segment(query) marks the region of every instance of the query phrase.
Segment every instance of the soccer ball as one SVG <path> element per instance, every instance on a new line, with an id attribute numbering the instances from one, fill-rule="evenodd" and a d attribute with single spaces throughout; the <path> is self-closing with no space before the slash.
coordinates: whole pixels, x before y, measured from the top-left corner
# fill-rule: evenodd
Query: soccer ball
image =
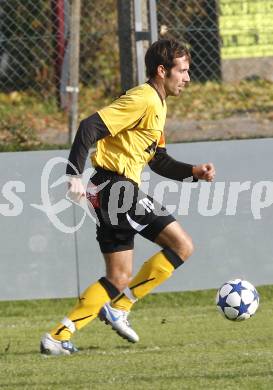
<path id="1" fill-rule="evenodd" d="M 254 315 L 259 305 L 259 295 L 256 289 L 252 284 L 245 280 L 240 279 L 236 279 L 227 282 L 222 285 L 219 289 L 216 296 L 216 304 L 218 309 L 223 316 L 229 320 L 238 321 L 247 319 Z"/>

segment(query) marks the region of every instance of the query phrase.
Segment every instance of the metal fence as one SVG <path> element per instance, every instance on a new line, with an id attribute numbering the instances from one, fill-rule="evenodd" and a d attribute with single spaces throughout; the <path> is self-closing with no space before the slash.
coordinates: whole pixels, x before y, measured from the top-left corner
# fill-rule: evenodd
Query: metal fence
<path id="1" fill-rule="evenodd" d="M 179 39 L 184 39 L 190 46 L 193 59 L 192 66 L 192 78 L 196 81 L 218 80 L 231 82 L 243 79 L 263 78 L 273 81 L 272 71 L 273 67 L 273 41 L 272 37 L 273 31 L 272 23 L 273 13 L 273 0 L 267 0 L 162 0 L 157 2 L 159 24 L 161 36 L 168 36 Z"/>
<path id="2" fill-rule="evenodd" d="M 11 2 L 4 0 L 0 0 L 0 40 L 1 44 L 0 59 L 0 90 L 5 92 L 24 89 L 31 89 L 46 96 L 57 90 L 60 83 L 66 84 L 69 70 L 69 43 L 71 35 L 71 0 L 15 0 Z M 119 83 L 118 61 L 117 26 L 116 4 L 114 0 L 95 1 L 81 0 L 80 39 L 80 81 L 83 86 L 90 85 L 104 89 L 106 93 L 112 93 Z"/>
<path id="3" fill-rule="evenodd" d="M 120 21 L 133 16 L 129 13 L 121 18 L 118 14 L 118 6 L 123 1 L 117 0 L 11 0 L 0 0 L 0 97 L 6 93 L 14 104 L 14 92 L 26 91 L 40 97 L 42 102 L 51 102 L 44 115 L 49 117 L 52 112 L 63 112 L 62 116 L 55 115 L 56 121 L 48 127 L 65 128 L 69 110 L 77 105 L 78 97 L 78 82 L 77 77 L 71 80 L 72 68 L 79 66 L 79 115 L 84 116 L 103 103 L 105 97 L 112 98 L 118 95 L 122 90 L 121 86 L 119 41 L 120 33 L 125 27 Z M 173 37 L 187 42 L 190 46 L 193 59 L 191 69 L 193 81 L 202 82 L 209 80 L 230 82 L 234 80 L 262 78 L 273 80 L 273 30 L 272 26 L 273 8 L 273 0 L 156 0 L 159 37 Z M 75 3 L 81 3 L 78 39 L 79 43 L 79 60 L 73 56 L 73 50 L 77 49 L 77 39 L 73 24 L 77 22 L 74 10 Z M 5 121 L 0 118 L 0 130 L 7 128 L 10 117 Z M 127 25 L 128 41 L 131 41 L 134 28 L 132 24 L 130 30 Z M 142 3 L 147 0 L 128 0 L 126 4 L 131 4 Z M 132 60 L 136 62 L 136 56 L 132 55 Z M 131 47 L 127 45 L 128 55 Z M 149 14 L 149 7 L 144 8 Z"/>
<path id="4" fill-rule="evenodd" d="M 48 103 L 45 116 L 49 116 L 59 110 L 63 115 L 57 118 L 59 128 L 66 126 L 70 111 L 74 109 L 78 99 L 78 89 L 80 93 L 80 101 L 86 99 L 85 89 L 96 90 L 94 94 L 90 91 L 88 97 L 101 96 L 115 96 L 116 92 L 120 87 L 119 57 L 117 29 L 117 13 L 116 2 L 112 0 L 97 1 L 83 0 L 16 0 L 10 1 L 0 0 L 0 93 L 5 94 L 10 98 L 12 104 L 27 97 L 19 94 L 27 91 L 28 95 L 39 97 L 44 104 Z M 9 125 L 1 117 L 1 130 Z M 75 16 L 75 5 L 81 10 L 79 14 Z M 82 111 L 91 103 L 86 100 L 85 107 L 81 106 Z M 80 48 L 74 47 L 78 40 Z M 75 31 L 75 26 L 79 21 L 79 25 Z M 22 121 L 26 115 L 22 112 Z M 75 54 L 79 53 L 79 59 Z"/>
<path id="5" fill-rule="evenodd" d="M 192 78 L 194 81 L 221 80 L 220 44 L 218 18 L 218 5 L 216 0 L 205 1 L 203 0 L 199 1 L 177 0 L 179 1 L 167 0 L 158 0 L 158 19 L 160 27 L 160 33 L 162 37 L 169 37 L 185 41 L 190 46 L 193 59 L 191 68 Z"/>

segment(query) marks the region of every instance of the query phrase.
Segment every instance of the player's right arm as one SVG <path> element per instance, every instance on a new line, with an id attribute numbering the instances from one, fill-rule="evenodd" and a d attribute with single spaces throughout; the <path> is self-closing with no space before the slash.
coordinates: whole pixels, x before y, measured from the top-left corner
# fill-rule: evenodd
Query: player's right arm
<path id="1" fill-rule="evenodd" d="M 68 160 L 71 163 L 67 165 L 66 174 L 73 176 L 80 176 L 83 172 L 85 164 L 88 154 L 89 150 L 94 143 L 103 138 L 110 135 L 110 133 L 108 129 L 98 113 L 96 113 L 81 121 L 73 143 L 71 149 Z"/>
<path id="2" fill-rule="evenodd" d="M 69 162 L 66 169 L 66 174 L 70 176 L 69 181 L 69 189 L 70 195 L 75 201 L 79 201 L 83 195 L 85 197 L 85 189 L 82 182 L 81 178 L 90 147 L 96 142 L 101 139 L 111 134 L 101 118 L 97 112 L 89 117 L 81 121 L 73 143 L 71 149 L 68 160 Z"/>

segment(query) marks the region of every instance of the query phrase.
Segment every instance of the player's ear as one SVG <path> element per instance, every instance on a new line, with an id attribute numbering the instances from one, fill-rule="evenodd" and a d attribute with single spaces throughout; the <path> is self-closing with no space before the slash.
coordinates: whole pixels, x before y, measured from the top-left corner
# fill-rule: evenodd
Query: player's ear
<path id="1" fill-rule="evenodd" d="M 157 73 L 159 77 L 163 79 L 165 77 L 166 71 L 163 65 L 158 65 L 157 69 Z"/>

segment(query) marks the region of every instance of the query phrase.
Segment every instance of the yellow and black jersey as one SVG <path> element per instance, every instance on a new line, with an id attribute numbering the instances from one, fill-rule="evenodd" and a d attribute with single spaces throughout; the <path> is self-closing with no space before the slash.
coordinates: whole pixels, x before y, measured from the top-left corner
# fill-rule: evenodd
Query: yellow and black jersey
<path id="1" fill-rule="evenodd" d="M 143 167 L 152 159 L 159 144 L 163 147 L 165 146 L 163 134 L 166 117 L 167 109 L 165 100 L 162 100 L 155 89 L 150 84 L 146 83 L 128 91 L 123 95 L 108 106 L 98 111 L 99 115 L 111 134 L 97 142 L 97 148 L 91 157 L 92 163 L 94 167 L 98 166 L 105 169 L 116 172 L 138 183 L 140 182 L 140 177 Z"/>
<path id="2" fill-rule="evenodd" d="M 107 171 L 115 172 L 139 184 L 142 169 L 148 163 L 151 169 L 158 174 L 168 178 L 180 181 L 192 175 L 192 165 L 176 161 L 167 154 L 163 132 L 166 116 L 166 104 L 152 85 L 147 83 L 130 90 L 108 106 L 87 118 L 81 121 L 80 125 L 75 137 L 69 156 L 69 161 L 66 171 L 67 175 L 81 175 L 84 169 L 85 162 L 90 148 L 97 141 L 97 150 L 90 156 L 94 167 L 99 167 Z"/>

